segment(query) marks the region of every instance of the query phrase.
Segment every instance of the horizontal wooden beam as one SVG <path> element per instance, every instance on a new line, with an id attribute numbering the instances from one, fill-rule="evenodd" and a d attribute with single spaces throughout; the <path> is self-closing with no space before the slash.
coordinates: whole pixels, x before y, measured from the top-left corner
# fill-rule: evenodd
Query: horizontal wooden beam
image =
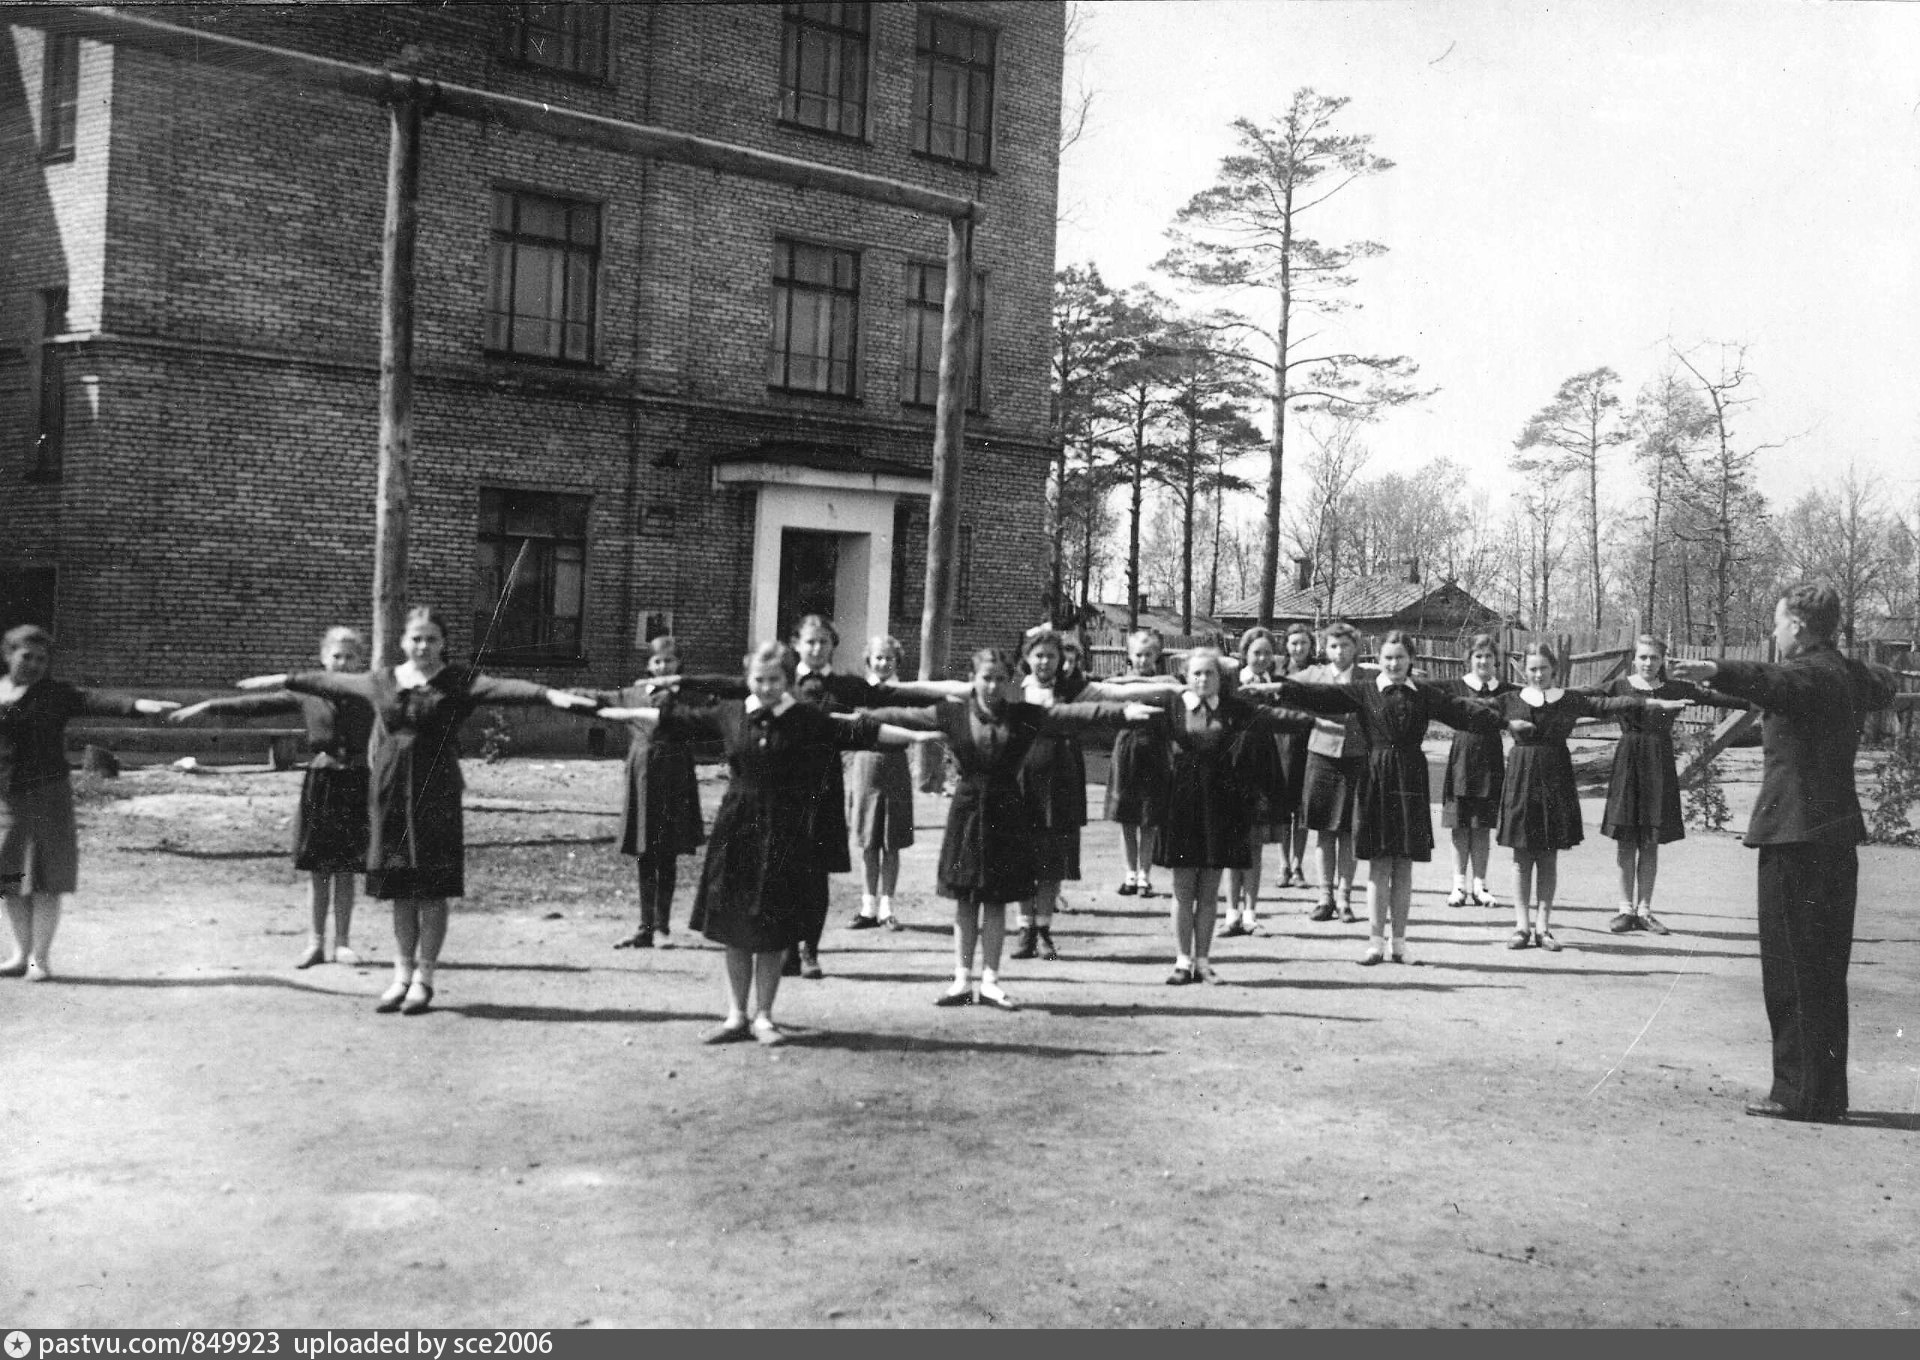
<path id="1" fill-rule="evenodd" d="M 8 8 L 5 22 L 158 53 L 205 65 L 220 66 L 314 88 L 329 89 L 382 102 L 415 101 L 428 113 L 449 115 L 541 134 L 560 140 L 802 188 L 838 193 L 950 220 L 980 221 L 984 208 L 978 201 L 896 180 L 502 94 L 234 38 L 103 7 L 52 6 Z"/>

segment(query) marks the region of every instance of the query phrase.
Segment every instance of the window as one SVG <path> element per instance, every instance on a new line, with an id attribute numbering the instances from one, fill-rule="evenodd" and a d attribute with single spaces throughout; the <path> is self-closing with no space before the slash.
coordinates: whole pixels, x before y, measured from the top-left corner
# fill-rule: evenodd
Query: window
<path id="1" fill-rule="evenodd" d="M 908 262 L 906 276 L 906 304 L 901 379 L 901 400 L 905 404 L 927 406 L 936 405 L 945 296 L 946 268 L 944 264 Z M 983 389 L 986 275 L 976 270 L 969 302 L 971 329 L 969 348 L 968 409 L 975 412 L 983 408 Z"/>
<path id="2" fill-rule="evenodd" d="M 515 4 L 508 9 L 504 51 L 511 60 L 596 80 L 606 79 L 609 37 L 610 6 L 596 3 L 556 3 L 548 4 Z"/>
<path id="3" fill-rule="evenodd" d="M 912 506 L 903 498 L 895 502 L 892 519 L 890 617 L 901 620 L 909 617 L 907 609 L 910 563 L 909 542 L 913 521 Z"/>
<path id="4" fill-rule="evenodd" d="M 40 134 L 40 154 L 44 160 L 69 160 L 74 156 L 78 97 L 78 39 L 74 35 L 48 33 L 45 38 L 42 79 Z"/>
<path id="5" fill-rule="evenodd" d="M 586 538 L 590 497 L 482 487 L 480 495 L 473 616 L 476 661 L 523 666 L 582 660 Z"/>
<path id="6" fill-rule="evenodd" d="M 773 287 L 773 316 L 768 381 L 772 387 L 853 397 L 859 294 L 859 256 L 852 251 L 776 239 Z"/>
<path id="7" fill-rule="evenodd" d="M 599 205 L 510 190 L 494 190 L 486 348 L 490 351 L 580 363 L 593 363 L 595 302 L 600 232 Z"/>
<path id="8" fill-rule="evenodd" d="M 869 5 L 865 3 L 810 3 L 785 5 L 782 62 L 782 120 L 800 125 L 855 138 L 864 136 L 868 58 Z"/>
<path id="9" fill-rule="evenodd" d="M 60 478 L 63 458 L 65 411 L 64 353 L 52 342 L 67 329 L 67 289 L 56 288 L 42 291 L 42 342 L 38 353 L 37 400 L 34 442 L 28 470 L 29 480 L 56 481 Z"/>
<path id="10" fill-rule="evenodd" d="M 33 623 L 52 630 L 55 624 L 56 568 L 49 567 L 0 567 L 0 634 L 20 624 Z"/>
<path id="11" fill-rule="evenodd" d="M 990 163 L 995 37 L 991 30 L 942 15 L 922 11 L 919 17 L 912 149 L 923 154 L 984 167 Z"/>
<path id="12" fill-rule="evenodd" d="M 973 619 L 973 552 L 974 530 L 970 524 L 963 523 L 958 526 L 954 567 L 954 622 L 967 622 Z"/>

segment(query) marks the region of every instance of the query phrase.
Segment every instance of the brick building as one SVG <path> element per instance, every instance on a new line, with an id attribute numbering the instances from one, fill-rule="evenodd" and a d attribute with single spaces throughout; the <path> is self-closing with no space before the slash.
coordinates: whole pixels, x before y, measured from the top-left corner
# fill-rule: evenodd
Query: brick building
<path id="1" fill-rule="evenodd" d="M 911 646 L 919 629 L 946 223 L 904 209 L 629 157 L 473 121 L 428 117 L 421 145 L 411 593 L 449 616 L 453 654 L 558 683 L 609 682 L 638 673 L 647 635 L 671 624 L 692 665 L 732 666 L 749 641 L 813 608 L 835 614 L 850 642 L 885 627 Z M 195 62 L 12 26 L 0 66 L 0 622 L 49 618 L 69 678 L 157 686 L 214 684 L 309 657 L 324 625 L 368 622 L 377 434 L 378 291 L 387 147 L 385 111 L 364 100 L 265 79 L 231 60 Z M 986 204 L 975 245 L 982 301 L 967 444 L 955 654 L 1012 637 L 1040 611 L 1050 308 L 1063 21 L 1058 4 L 944 2 L 937 4 L 185 7 L 168 21 L 922 184 Z"/>

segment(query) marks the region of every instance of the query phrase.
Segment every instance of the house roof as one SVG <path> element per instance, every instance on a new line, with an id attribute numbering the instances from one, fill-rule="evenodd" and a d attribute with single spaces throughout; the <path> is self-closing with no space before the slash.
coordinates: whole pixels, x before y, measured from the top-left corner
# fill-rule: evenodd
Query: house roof
<path id="1" fill-rule="evenodd" d="M 928 478 L 928 469 L 902 461 L 874 457 L 853 446 L 780 439 L 765 439 L 749 445 L 717 454 L 711 460 L 713 464 L 766 463 L 803 467 L 821 471 L 861 473 Z"/>
<path id="2" fill-rule="evenodd" d="M 1393 572 L 1350 578 L 1337 582 L 1330 607 L 1324 582 L 1303 590 L 1289 586 L 1276 592 L 1274 611 L 1275 618 L 1312 620 L 1332 616 L 1354 619 L 1392 618 L 1438 597 L 1445 597 L 1450 610 L 1465 607 L 1480 609 L 1490 617 L 1497 614 L 1451 581 L 1425 582 L 1409 581 L 1403 573 Z M 1251 594 L 1222 607 L 1219 612 L 1222 619 L 1252 618 L 1259 614 L 1259 595 Z"/>
<path id="3" fill-rule="evenodd" d="M 1182 617 L 1178 611 L 1148 608 L 1139 613 L 1139 627 L 1152 628 L 1167 636 L 1191 636 L 1223 632 L 1224 628 L 1218 619 L 1198 613 L 1193 614 L 1191 630 L 1183 626 Z M 1128 608 L 1124 602 L 1101 601 L 1093 606 L 1099 613 L 1104 624 L 1109 628 L 1126 629 L 1128 622 Z"/>

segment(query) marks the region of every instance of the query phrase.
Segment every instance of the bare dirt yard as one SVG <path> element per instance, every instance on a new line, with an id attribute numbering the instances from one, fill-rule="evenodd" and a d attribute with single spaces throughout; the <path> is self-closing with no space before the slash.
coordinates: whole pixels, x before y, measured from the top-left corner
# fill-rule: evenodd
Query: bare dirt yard
<path id="1" fill-rule="evenodd" d="M 944 801 L 925 797 L 903 880 L 906 933 L 845 931 L 858 888 L 838 879 L 823 982 L 788 981 L 779 1008 L 796 1041 L 784 1050 L 698 1045 L 722 1007 L 717 950 L 612 951 L 635 917 L 629 864 L 614 853 L 615 761 L 471 763 L 469 899 L 456 910 L 436 1010 L 416 1018 L 374 1014 L 392 938 L 379 904 L 363 903 L 354 936 L 369 965 L 291 969 L 305 934 L 304 892 L 284 854 L 299 774 L 138 770 L 89 792 L 82 878 L 54 956 L 55 983 L 1 982 L 0 1319 L 10 1326 L 778 1325 L 783 1326 L 1911 1326 L 1920 1310 L 1920 960 L 1915 851 L 1866 848 L 1853 972 L 1853 1125 L 1784 1125 L 1741 1115 L 1769 1077 L 1753 918 L 1753 856 L 1730 835 L 1697 833 L 1665 854 L 1659 902 L 1673 936 L 1612 936 L 1613 851 L 1588 803 L 1589 842 L 1562 860 L 1561 953 L 1508 952 L 1509 910 L 1446 909 L 1444 865 L 1421 870 L 1411 944 L 1422 966 L 1359 968 L 1365 927 L 1307 922 L 1308 892 L 1268 894 L 1265 934 L 1216 948 L 1223 985 L 1169 988 L 1165 901 L 1121 897 L 1117 829 L 1096 822 L 1057 937 L 1065 958 L 1007 966 L 1017 1013 L 933 1007 L 949 968 L 948 907 L 929 893 Z M 1738 828 L 1753 785 L 1729 786 Z"/>

